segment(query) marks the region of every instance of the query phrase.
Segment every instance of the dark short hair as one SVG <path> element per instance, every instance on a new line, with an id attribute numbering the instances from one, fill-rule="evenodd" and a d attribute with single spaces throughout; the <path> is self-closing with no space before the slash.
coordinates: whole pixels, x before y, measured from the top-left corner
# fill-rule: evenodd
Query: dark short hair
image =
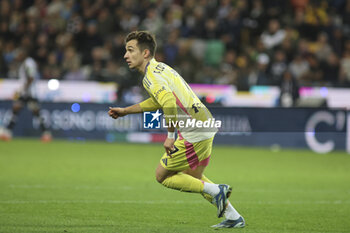
<path id="1" fill-rule="evenodd" d="M 133 40 L 137 40 L 137 44 L 141 51 L 148 49 L 153 57 L 155 54 L 157 44 L 156 43 L 155 36 L 150 33 L 146 31 L 133 31 L 127 35 L 125 40 L 125 44 L 130 41 Z"/>

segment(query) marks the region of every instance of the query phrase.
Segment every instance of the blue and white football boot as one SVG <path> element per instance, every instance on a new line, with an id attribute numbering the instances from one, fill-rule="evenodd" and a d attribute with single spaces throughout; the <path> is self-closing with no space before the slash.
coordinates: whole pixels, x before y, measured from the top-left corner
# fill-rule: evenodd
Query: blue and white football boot
<path id="1" fill-rule="evenodd" d="M 243 218 L 244 217 L 241 217 L 236 220 L 231 220 L 227 219 L 218 224 L 211 226 L 213 228 L 241 228 L 245 227 L 245 222 Z"/>

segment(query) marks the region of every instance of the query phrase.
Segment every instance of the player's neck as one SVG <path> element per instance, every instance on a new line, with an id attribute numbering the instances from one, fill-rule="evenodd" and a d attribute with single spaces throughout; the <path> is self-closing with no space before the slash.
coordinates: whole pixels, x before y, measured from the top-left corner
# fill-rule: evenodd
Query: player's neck
<path id="1" fill-rule="evenodd" d="M 142 64 L 138 69 L 140 73 L 145 74 L 146 72 L 147 67 L 150 61 L 153 57 L 150 58 L 147 59 L 146 58 Z"/>

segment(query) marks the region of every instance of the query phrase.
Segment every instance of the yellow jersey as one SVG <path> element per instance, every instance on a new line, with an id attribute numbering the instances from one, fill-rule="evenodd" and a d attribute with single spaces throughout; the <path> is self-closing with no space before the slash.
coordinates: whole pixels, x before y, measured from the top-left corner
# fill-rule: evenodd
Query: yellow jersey
<path id="1" fill-rule="evenodd" d="M 202 141 L 213 137 L 218 130 L 217 128 L 221 126 L 221 122 L 218 122 L 213 119 L 212 114 L 200 100 L 182 77 L 173 69 L 164 63 L 158 62 L 153 58 L 147 65 L 145 69 L 145 75 L 143 79 L 143 85 L 151 97 L 139 104 L 143 111 L 154 111 L 161 108 L 163 110 L 164 118 L 163 125 L 168 126 L 171 124 L 176 123 L 175 127 L 176 127 L 184 139 L 191 143 Z"/>

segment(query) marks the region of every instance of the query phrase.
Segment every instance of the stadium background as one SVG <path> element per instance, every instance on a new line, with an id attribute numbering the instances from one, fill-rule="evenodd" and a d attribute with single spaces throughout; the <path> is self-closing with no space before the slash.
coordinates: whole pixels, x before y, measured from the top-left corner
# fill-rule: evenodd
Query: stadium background
<path id="1" fill-rule="evenodd" d="M 165 191 L 153 181 L 153 161 L 157 161 L 162 153 L 161 144 L 145 145 L 154 142 L 162 142 L 165 137 L 164 131 L 143 130 L 141 114 L 114 121 L 109 119 L 106 112 L 109 106 L 124 106 L 138 102 L 146 97 L 139 74 L 129 70 L 123 59 L 125 34 L 133 30 L 149 30 L 157 36 L 158 48 L 156 59 L 165 62 L 177 70 L 211 110 L 225 125 L 215 140 L 213 165 L 208 168 L 209 176 L 218 181 L 230 182 L 237 188 L 233 200 L 246 218 L 249 227 L 245 232 L 349 232 L 350 226 L 346 216 L 350 215 L 349 182 L 350 121 L 350 0 L 292 0 L 288 1 L 268 0 L 189 0 L 185 1 L 167 0 L 142 1 L 130 0 L 32 0 L 1 0 L 0 6 L 0 126 L 9 121 L 12 95 L 18 87 L 17 76 L 16 49 L 26 47 L 38 63 L 41 74 L 38 93 L 45 122 L 52 130 L 54 141 L 50 144 L 38 143 L 39 132 L 37 123 L 26 109 L 21 113 L 19 122 L 14 131 L 14 141 L 0 144 L 0 232 L 210 232 L 204 224 L 215 223 L 211 214 L 196 218 L 198 210 L 203 213 L 213 211 L 197 198 Z M 177 217 L 175 223 L 163 217 L 150 218 L 146 209 L 157 216 L 160 212 L 165 216 L 170 214 L 156 206 L 166 204 Z M 141 215 L 137 225 L 133 217 Z M 131 163 L 135 169 L 126 169 Z"/>
<path id="2" fill-rule="evenodd" d="M 226 112 L 226 122 L 230 122 L 231 127 L 224 127 L 225 139 L 217 138 L 217 143 L 282 147 L 308 147 L 315 151 L 326 153 L 335 149 L 350 150 L 350 138 L 347 134 L 348 113 L 350 93 L 348 88 L 350 83 L 350 53 L 349 2 L 344 0 L 326 1 L 238 1 L 118 1 L 114 0 L 86 1 L 22 1 L 1 1 L 0 50 L 2 54 L 0 61 L 0 99 L 10 101 L 16 89 L 17 67 L 15 56 L 17 47 L 25 47 L 39 64 L 41 79 L 38 95 L 41 102 L 66 103 L 102 103 L 110 105 L 124 105 L 136 103 L 145 98 L 146 94 L 141 85 L 141 75 L 128 69 L 123 59 L 124 50 L 123 37 L 132 30 L 149 30 L 157 36 L 158 48 L 156 59 L 172 66 L 180 73 L 215 114 L 218 106 L 231 107 Z M 82 112 L 70 110 L 69 106 L 49 104 L 52 108 L 45 118 L 47 126 L 55 129 L 53 133 L 55 137 L 90 138 L 86 134 L 91 131 L 75 125 L 74 119 L 84 117 Z M 137 127 L 115 123 L 115 127 L 104 127 L 89 135 L 112 142 L 114 138 L 142 142 L 161 141 L 164 137 L 154 136 L 152 132 L 128 135 L 128 132 L 141 131 Z M 36 136 L 32 129 L 36 122 L 25 121 L 24 125 L 15 130 L 16 136 Z M 287 107 L 322 108 L 322 112 L 306 110 L 294 110 L 298 117 L 285 119 Z M 10 115 L 9 107 L 3 102 L 0 109 L 0 122 L 5 125 Z M 93 111 L 95 115 L 84 121 L 98 121 L 96 105 L 83 105 L 81 111 Z M 280 108 L 274 112 L 274 121 L 259 108 Z M 253 117 L 260 113 L 263 122 L 256 125 Z M 257 108 L 254 112 L 242 109 L 238 112 L 236 108 Z M 58 118 L 53 111 L 62 113 Z M 82 132 L 69 133 L 68 129 Z M 57 123 L 57 118 L 64 119 Z M 273 126 L 277 121 L 279 126 Z"/>

